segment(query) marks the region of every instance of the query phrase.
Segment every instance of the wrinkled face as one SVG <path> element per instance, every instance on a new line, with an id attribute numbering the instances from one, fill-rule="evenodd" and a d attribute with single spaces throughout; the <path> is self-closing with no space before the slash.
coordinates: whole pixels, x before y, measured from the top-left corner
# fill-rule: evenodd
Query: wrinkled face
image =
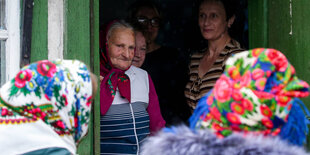
<path id="1" fill-rule="evenodd" d="M 132 63 L 132 65 L 136 66 L 137 67 L 141 67 L 145 59 L 146 49 L 146 41 L 142 33 L 140 32 L 136 32 L 136 39 L 135 37 L 136 41 L 136 48 L 134 56 Z"/>
<path id="2" fill-rule="evenodd" d="M 200 5 L 199 12 L 199 25 L 201 33 L 204 38 L 208 40 L 216 40 L 223 36 L 224 35 L 228 34 L 228 25 L 231 25 L 234 19 L 235 18 L 232 18 L 227 21 L 226 18 L 226 14 L 225 9 L 222 3 L 218 1 L 208 0 L 210 1 L 205 1 Z"/>
<path id="3" fill-rule="evenodd" d="M 158 34 L 159 26 L 152 26 L 151 22 L 152 18 L 154 23 L 155 22 L 157 18 L 158 23 L 159 21 L 159 16 L 153 8 L 145 7 L 143 7 L 137 12 L 136 17 L 139 18 L 145 18 L 149 20 L 147 21 L 151 21 L 146 24 L 142 24 L 146 33 L 146 38 L 147 42 L 153 42 L 156 38 Z M 152 24 L 155 25 L 157 24 Z"/>
<path id="4" fill-rule="evenodd" d="M 110 59 L 110 61 L 114 67 L 122 70 L 126 70 L 131 64 L 134 56 L 135 42 L 135 38 L 134 33 L 131 29 L 125 28 L 118 28 L 113 30 L 109 39 L 108 40 L 108 55 Z"/>

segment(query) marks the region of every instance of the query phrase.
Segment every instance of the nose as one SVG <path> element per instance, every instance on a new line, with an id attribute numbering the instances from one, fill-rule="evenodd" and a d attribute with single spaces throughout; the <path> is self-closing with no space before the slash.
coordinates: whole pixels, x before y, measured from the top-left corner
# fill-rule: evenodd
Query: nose
<path id="1" fill-rule="evenodd" d="M 135 56 L 139 58 L 141 57 L 141 52 L 138 50 L 135 51 Z"/>
<path id="2" fill-rule="evenodd" d="M 127 48 L 126 47 L 122 53 L 122 56 L 126 58 L 127 59 L 129 59 L 131 54 L 130 51 L 131 53 L 131 49 Z"/>
<path id="3" fill-rule="evenodd" d="M 206 26 L 210 24 L 210 18 L 206 17 L 203 19 L 203 23 L 205 27 Z"/>

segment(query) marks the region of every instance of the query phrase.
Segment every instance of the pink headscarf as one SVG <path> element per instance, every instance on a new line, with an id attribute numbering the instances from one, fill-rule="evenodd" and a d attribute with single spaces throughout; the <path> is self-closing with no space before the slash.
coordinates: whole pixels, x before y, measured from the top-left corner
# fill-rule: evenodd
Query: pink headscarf
<path id="1" fill-rule="evenodd" d="M 106 37 L 109 30 L 114 23 L 118 22 L 118 20 L 114 20 L 108 24 L 105 30 L 101 35 L 101 39 L 100 60 L 100 75 L 104 77 L 100 85 L 100 105 L 101 115 L 105 115 L 112 103 L 116 93 L 116 91 L 117 87 L 119 91 L 121 96 L 127 99 L 130 104 L 131 100 L 130 85 L 130 81 L 129 77 L 125 74 L 125 71 L 129 69 L 123 70 L 116 68 L 111 64 L 110 59 L 108 55 L 108 50 Z"/>

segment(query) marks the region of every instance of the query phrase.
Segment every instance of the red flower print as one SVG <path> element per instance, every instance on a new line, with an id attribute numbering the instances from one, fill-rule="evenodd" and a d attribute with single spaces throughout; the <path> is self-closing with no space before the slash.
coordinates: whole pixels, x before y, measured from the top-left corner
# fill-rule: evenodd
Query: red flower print
<path id="1" fill-rule="evenodd" d="M 280 130 L 282 129 L 278 128 L 272 132 L 271 134 L 272 136 L 276 136 L 282 131 Z"/>
<path id="2" fill-rule="evenodd" d="M 270 93 L 266 92 L 262 92 L 253 90 L 253 93 L 259 98 L 267 99 L 271 99 L 274 98 L 274 95 Z"/>
<path id="3" fill-rule="evenodd" d="M 59 120 L 56 122 L 56 124 L 57 126 L 63 129 L 65 129 L 65 126 L 63 122 Z"/>
<path id="4" fill-rule="evenodd" d="M 291 64 L 290 66 L 291 70 L 291 74 L 295 74 L 296 72 L 295 73 L 295 69 Z"/>
<path id="5" fill-rule="evenodd" d="M 234 90 L 232 94 L 232 98 L 236 101 L 240 101 L 242 99 L 242 95 L 238 90 Z"/>
<path id="6" fill-rule="evenodd" d="M 272 64 L 275 66 L 277 71 L 284 72 L 286 69 L 288 65 L 288 62 L 286 58 L 283 54 L 276 50 L 272 49 L 270 49 L 269 51 L 268 49 L 267 55 L 269 59 L 270 59 Z"/>
<path id="7" fill-rule="evenodd" d="M 263 53 L 264 48 L 257 48 L 252 50 L 252 54 L 254 57 L 258 57 L 259 56 L 262 51 Z"/>
<path id="8" fill-rule="evenodd" d="M 61 96 L 64 98 L 65 102 L 65 106 L 69 105 L 68 104 L 68 101 L 66 95 L 64 94 Z"/>
<path id="9" fill-rule="evenodd" d="M 250 73 L 251 75 L 250 71 L 246 71 L 242 77 L 241 78 L 240 85 L 243 86 L 248 86 L 249 85 L 251 81 L 251 78 Z"/>
<path id="10" fill-rule="evenodd" d="M 87 106 L 88 108 L 91 104 L 92 95 L 91 97 L 90 95 L 87 99 L 86 107 Z"/>
<path id="11" fill-rule="evenodd" d="M 261 78 L 257 80 L 256 79 L 255 85 L 258 90 L 263 91 L 265 87 L 267 79 L 265 78 Z"/>
<path id="12" fill-rule="evenodd" d="M 30 81 L 32 77 L 32 71 L 29 69 L 25 69 L 27 70 L 22 70 L 16 75 L 15 80 L 15 86 L 19 88 L 21 88 L 25 86 L 27 81 Z"/>
<path id="13" fill-rule="evenodd" d="M 252 74 L 252 78 L 255 80 L 256 80 L 263 77 L 264 75 L 264 71 L 262 69 L 258 68 L 257 68 L 253 70 Z"/>
<path id="14" fill-rule="evenodd" d="M 37 70 L 41 75 L 49 77 L 52 77 L 56 71 L 56 65 L 51 62 L 47 60 L 42 60 L 44 61 L 39 61 L 37 65 Z"/>
<path id="15" fill-rule="evenodd" d="M 46 93 L 45 95 L 44 95 L 46 99 L 50 101 L 51 100 Z"/>
<path id="16" fill-rule="evenodd" d="M 240 115 L 242 115 L 244 112 L 244 108 L 239 104 L 235 102 L 233 102 L 232 104 L 231 102 L 231 107 L 232 111 Z"/>
<path id="17" fill-rule="evenodd" d="M 207 101 L 206 99 L 207 105 L 210 105 L 208 106 L 212 105 L 213 101 L 213 96 L 209 95 L 211 96 L 208 96 Z"/>
<path id="18" fill-rule="evenodd" d="M 291 101 L 291 98 L 287 96 L 285 96 L 279 95 L 275 97 L 276 100 L 278 104 L 279 105 L 283 107 L 284 107 L 288 104 L 287 103 Z"/>
<path id="19" fill-rule="evenodd" d="M 221 122 L 220 116 L 221 118 L 221 113 L 219 111 L 216 107 L 211 107 L 213 108 L 209 108 L 210 112 L 213 117 L 214 118 L 219 121 Z"/>
<path id="20" fill-rule="evenodd" d="M 269 107 L 265 105 L 261 105 L 260 108 L 262 114 L 267 117 L 271 117 L 273 115 L 272 112 Z"/>
<path id="21" fill-rule="evenodd" d="M 3 108 L 1 112 L 1 113 L 2 116 L 6 116 L 8 114 L 8 110 L 5 108 Z"/>
<path id="22" fill-rule="evenodd" d="M 261 121 L 264 126 L 270 129 L 273 128 L 273 124 L 271 120 L 269 118 L 265 117 L 261 120 Z"/>
<path id="23" fill-rule="evenodd" d="M 227 113 L 226 118 L 227 116 L 228 121 L 234 124 L 241 124 L 241 122 L 238 116 L 239 115 L 237 115 L 233 113 Z"/>
<path id="24" fill-rule="evenodd" d="M 267 52 L 267 57 L 271 60 L 272 60 L 278 57 L 279 52 L 277 50 L 273 49 L 267 49 L 266 54 Z"/>
<path id="25" fill-rule="evenodd" d="M 212 125 L 212 129 L 216 131 L 222 131 L 224 128 L 219 125 L 220 124 L 214 123 Z"/>
<path id="26" fill-rule="evenodd" d="M 251 101 L 247 99 L 243 99 L 242 101 L 242 105 L 245 109 L 249 111 L 253 111 L 254 107 L 252 102 Z"/>
<path id="27" fill-rule="evenodd" d="M 222 75 L 217 81 L 214 87 L 214 95 L 217 100 L 221 102 L 225 102 L 226 101 L 230 98 L 232 91 L 231 84 L 229 80 L 229 78 L 224 75 Z"/>
<path id="28" fill-rule="evenodd" d="M 240 79 L 240 74 L 238 68 L 234 66 L 233 66 L 229 68 L 228 71 L 229 74 L 232 79 L 235 80 Z"/>

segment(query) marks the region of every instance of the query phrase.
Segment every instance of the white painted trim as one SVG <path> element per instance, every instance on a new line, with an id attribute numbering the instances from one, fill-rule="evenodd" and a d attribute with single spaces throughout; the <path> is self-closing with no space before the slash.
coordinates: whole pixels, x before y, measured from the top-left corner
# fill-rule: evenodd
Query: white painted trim
<path id="1" fill-rule="evenodd" d="M 63 59 L 63 39 L 64 33 L 63 35 L 64 29 L 64 21 L 63 23 L 64 17 L 64 11 L 63 13 L 64 5 L 64 0 L 48 0 L 48 59 L 51 60 L 59 59 Z"/>
<path id="2" fill-rule="evenodd" d="M 7 30 L 0 30 L 0 40 L 6 40 L 8 38 L 8 34 Z"/>
<path id="3" fill-rule="evenodd" d="M 6 42 L 6 72 L 7 70 L 6 77 L 6 81 L 14 77 L 20 69 L 20 0 L 6 0 L 7 8 L 7 26 L 8 38 Z"/>

